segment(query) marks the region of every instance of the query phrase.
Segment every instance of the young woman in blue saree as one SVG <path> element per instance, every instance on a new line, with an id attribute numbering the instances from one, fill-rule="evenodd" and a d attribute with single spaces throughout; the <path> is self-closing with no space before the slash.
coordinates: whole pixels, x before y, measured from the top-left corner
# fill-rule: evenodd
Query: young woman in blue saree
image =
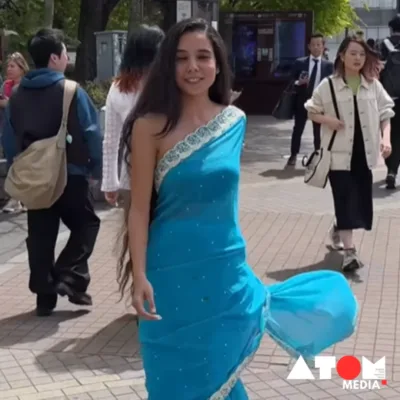
<path id="1" fill-rule="evenodd" d="M 191 19 L 179 23 L 171 29 L 162 44 L 140 98 L 125 125 L 125 135 L 131 169 L 131 198 L 126 239 L 129 249 L 129 261 L 125 263 L 126 254 L 122 254 L 119 265 L 119 281 L 122 293 L 131 281 L 133 304 L 140 318 L 139 334 L 149 400 L 244 400 L 248 398 L 239 376 L 255 353 L 264 334 L 268 334 L 293 355 L 311 358 L 328 347 L 352 334 L 357 310 L 357 303 L 344 277 L 339 273 L 323 271 L 299 275 L 285 282 L 266 287 L 255 275 L 246 260 L 246 245 L 239 226 L 238 205 L 240 158 L 246 126 L 246 115 L 230 103 L 230 73 L 224 44 L 218 33 L 203 20 Z"/>

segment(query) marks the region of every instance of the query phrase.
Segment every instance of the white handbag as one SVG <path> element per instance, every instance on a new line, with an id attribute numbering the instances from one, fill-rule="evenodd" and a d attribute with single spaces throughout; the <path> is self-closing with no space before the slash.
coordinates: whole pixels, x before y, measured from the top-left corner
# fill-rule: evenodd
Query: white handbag
<path id="1" fill-rule="evenodd" d="M 318 150 L 316 150 L 308 156 L 303 156 L 302 164 L 305 168 L 304 182 L 311 186 L 319 188 L 325 188 L 328 180 L 328 176 L 331 165 L 331 151 L 337 132 L 335 130 L 332 135 L 331 139 L 327 148 L 322 147 Z M 333 85 L 331 78 L 328 78 L 332 98 L 337 118 L 340 119 L 338 107 Z"/>

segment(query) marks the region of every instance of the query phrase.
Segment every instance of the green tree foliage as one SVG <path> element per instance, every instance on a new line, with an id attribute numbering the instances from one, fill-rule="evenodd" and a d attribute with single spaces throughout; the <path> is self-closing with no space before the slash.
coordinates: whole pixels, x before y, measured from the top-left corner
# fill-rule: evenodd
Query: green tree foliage
<path id="1" fill-rule="evenodd" d="M 0 28 L 11 30 L 17 32 L 19 36 L 14 36 L 10 38 L 10 43 L 15 50 L 20 50 L 25 48 L 28 37 L 34 33 L 38 26 L 40 26 L 44 17 L 44 13 L 43 0 L 25 0 L 16 2 L 17 6 L 17 11 L 13 9 L 9 10 L 9 9 L 0 11 Z"/>
<path id="2" fill-rule="evenodd" d="M 54 27 L 62 29 L 67 36 L 72 39 L 76 39 L 78 35 L 78 28 L 80 13 L 80 0 L 55 0 L 55 4 Z M 113 11 L 107 25 L 107 29 L 111 30 L 115 29 L 120 30 L 127 30 L 128 24 L 129 9 L 130 5 L 130 0 L 121 0 Z"/>
<path id="3" fill-rule="evenodd" d="M 128 30 L 128 26 L 131 0 L 121 0 L 115 8 L 112 13 L 106 29 L 113 30 Z"/>
<path id="4" fill-rule="evenodd" d="M 20 35 L 13 40 L 13 46 L 17 46 L 21 47 L 25 46 L 28 38 L 43 26 L 44 16 L 44 0 L 24 0 L 16 2 L 18 9 L 18 13 L 13 10 L 0 10 L 0 29 L 4 28 L 15 31 Z M 80 0 L 54 0 L 54 17 L 53 26 L 64 31 L 73 43 L 77 37 L 80 12 Z M 130 4 L 130 0 L 121 0 L 113 11 L 106 29 L 112 29 L 127 30 Z"/>
<path id="5" fill-rule="evenodd" d="M 314 11 L 314 26 L 315 30 L 329 36 L 341 33 L 346 28 L 354 27 L 357 17 L 353 9 L 350 4 L 350 0 L 222 0 L 222 11 L 251 11 L 255 10 L 266 11 L 274 10 L 272 11 Z"/>
<path id="6" fill-rule="evenodd" d="M 18 8 L 18 14 L 13 10 L 0 10 L 0 28 L 10 29 L 18 33 L 19 37 L 13 40 L 17 46 L 21 47 L 25 46 L 28 37 L 43 26 L 44 16 L 44 0 L 24 0 L 15 2 Z M 80 6 L 81 0 L 54 0 L 54 16 L 53 27 L 63 30 L 63 31 L 69 39 L 70 44 L 74 44 L 78 35 L 78 28 L 80 13 Z M 107 25 L 107 29 L 112 30 L 127 30 L 128 26 L 131 0 L 120 0 L 111 15 Z M 149 9 L 153 15 L 145 15 L 145 23 L 151 23 L 156 22 L 160 19 L 159 12 L 155 7 L 156 2 L 145 0 L 145 10 Z"/>
<path id="7" fill-rule="evenodd" d="M 75 77 L 81 81 L 92 80 L 96 74 L 95 32 L 105 30 L 128 30 L 129 21 L 133 0 L 54 0 L 54 6 L 53 21 L 47 21 L 47 25 L 61 30 L 65 33 L 67 47 L 71 50 L 77 49 Z M 19 36 L 13 36 L 6 42 L 5 53 L 18 50 L 26 54 L 26 45 L 28 38 L 45 25 L 45 10 L 46 0 L 14 0 L 18 10 L 0 10 L 0 30 L 5 29 L 17 32 Z M 160 0 L 144 0 L 144 23 L 153 24 L 159 24 L 163 21 L 162 9 Z"/>
<path id="8" fill-rule="evenodd" d="M 65 35 L 71 38 L 77 38 L 77 31 L 79 19 L 80 11 L 80 0 L 55 0 L 55 6 L 53 26 L 63 31 Z"/>

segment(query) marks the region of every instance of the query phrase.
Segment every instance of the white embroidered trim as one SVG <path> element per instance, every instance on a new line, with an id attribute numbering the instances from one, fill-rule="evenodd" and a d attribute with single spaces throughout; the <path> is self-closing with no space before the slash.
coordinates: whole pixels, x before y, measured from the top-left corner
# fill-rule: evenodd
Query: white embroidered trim
<path id="1" fill-rule="evenodd" d="M 220 389 L 220 390 L 209 398 L 209 400 L 223 400 L 227 398 L 232 390 L 236 384 L 242 372 L 250 363 L 254 357 L 256 352 L 254 352 L 246 358 L 245 359 L 242 363 L 235 371 Z"/>
<path id="2" fill-rule="evenodd" d="M 271 296 L 268 291 L 266 301 L 261 314 L 260 331 L 260 337 L 255 349 L 250 355 L 246 357 L 243 361 L 238 367 L 231 375 L 228 380 L 221 387 L 218 391 L 211 396 L 208 400 L 224 400 L 227 398 L 239 379 L 241 374 L 246 367 L 250 364 L 254 357 L 260 345 L 265 332 L 266 320 L 268 315 L 268 311 L 270 307 L 270 302 Z"/>
<path id="3" fill-rule="evenodd" d="M 209 398 L 209 400 L 224 400 L 227 398 L 239 379 L 242 372 L 251 362 L 255 355 L 261 342 L 262 334 L 260 341 L 256 347 L 255 351 L 248 356 L 244 360 L 229 378 L 227 382 L 224 383 L 218 391 Z M 315 368 L 314 355 L 302 354 L 290 346 L 284 343 L 278 338 L 266 330 L 260 333 L 267 333 L 282 349 L 286 351 L 291 358 L 289 361 L 288 368 L 289 368 L 293 359 L 297 360 L 298 357 L 303 356 L 307 364 L 311 368 Z M 263 316 L 262 320 L 266 327 L 266 325 L 269 318 L 269 314 L 271 295 L 268 291 L 266 303 L 262 314 Z M 354 326 L 355 326 L 353 334 L 356 332 L 358 323 L 359 313 L 359 304 L 357 298 L 355 297 L 357 306 L 356 315 L 353 322 Z"/>
<path id="4" fill-rule="evenodd" d="M 240 117 L 245 115 L 242 110 L 239 109 L 234 106 L 228 106 L 205 125 L 199 128 L 192 133 L 187 135 L 184 139 L 176 143 L 176 145 L 169 150 L 165 154 L 158 163 L 155 172 L 155 188 L 158 191 L 164 178 L 168 172 L 182 161 L 187 158 L 202 146 L 211 140 L 220 136 L 228 129 L 236 123 Z"/>

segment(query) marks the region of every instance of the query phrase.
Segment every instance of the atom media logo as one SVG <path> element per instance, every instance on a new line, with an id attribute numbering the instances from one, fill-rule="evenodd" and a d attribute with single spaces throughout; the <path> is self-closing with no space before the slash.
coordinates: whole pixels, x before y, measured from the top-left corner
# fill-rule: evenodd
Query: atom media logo
<path id="1" fill-rule="evenodd" d="M 386 374 L 386 358 L 383 357 L 374 363 L 363 356 L 361 362 L 354 356 L 347 355 L 342 357 L 337 362 L 335 356 L 318 356 L 314 358 L 315 365 L 315 369 L 319 369 L 319 379 L 323 380 L 332 379 L 332 370 L 336 369 L 337 373 L 343 380 L 343 389 L 352 390 L 367 389 L 372 390 L 379 389 L 383 386 L 387 385 Z M 287 378 L 289 380 L 316 380 L 304 358 L 300 357 L 296 362 Z M 361 379 L 358 378 L 361 373 Z"/>

